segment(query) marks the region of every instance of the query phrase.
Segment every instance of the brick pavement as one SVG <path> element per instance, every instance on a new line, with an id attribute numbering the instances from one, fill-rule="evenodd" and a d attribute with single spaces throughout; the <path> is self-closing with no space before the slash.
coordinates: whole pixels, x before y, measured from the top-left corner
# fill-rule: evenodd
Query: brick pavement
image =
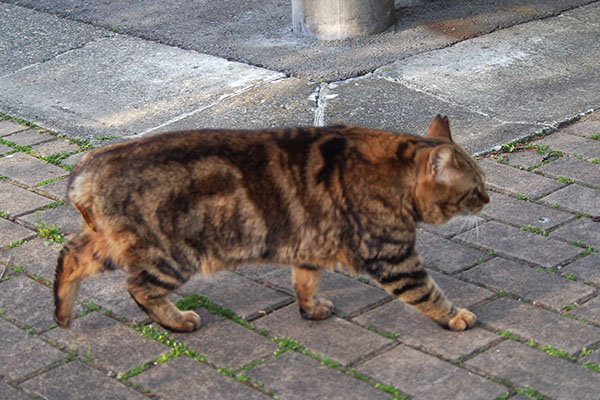
<path id="1" fill-rule="evenodd" d="M 73 141 L 7 120 L 0 122 L 0 338 L 0 391 L 2 399 L 39 398 L 179 398 L 386 399 L 390 398 L 451 399 L 600 399 L 600 256 L 600 204 L 600 112 L 550 135 L 522 144 L 507 145 L 504 152 L 491 154 L 479 161 L 487 173 L 492 201 L 479 218 L 477 227 L 457 220 L 441 227 L 421 227 L 417 244 L 431 273 L 452 300 L 475 311 L 479 319 L 474 329 L 459 333 L 444 331 L 414 309 L 392 299 L 368 279 L 327 272 L 321 292 L 336 303 L 335 315 L 322 322 L 304 321 L 297 313 L 288 271 L 270 266 L 243 268 L 204 279 L 195 278 L 178 291 L 174 298 L 189 298 L 192 293 L 204 295 L 196 305 L 205 325 L 192 334 L 171 334 L 153 325 L 126 294 L 122 272 L 93 277 L 84 283 L 76 310 L 79 316 L 69 330 L 59 330 L 52 320 L 52 277 L 61 238 L 78 228 L 77 214 L 63 200 L 69 168 L 89 146 L 87 142 Z"/>

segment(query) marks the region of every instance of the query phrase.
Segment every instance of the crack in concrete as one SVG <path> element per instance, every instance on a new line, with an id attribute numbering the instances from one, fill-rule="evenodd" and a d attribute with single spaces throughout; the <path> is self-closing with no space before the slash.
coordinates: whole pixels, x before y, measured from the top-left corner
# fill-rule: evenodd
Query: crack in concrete
<path id="1" fill-rule="evenodd" d="M 326 100 L 327 100 L 330 88 L 328 83 L 322 82 L 316 90 L 314 94 L 313 93 L 316 104 L 313 126 L 320 127 L 325 125 L 325 111 L 327 103 Z"/>

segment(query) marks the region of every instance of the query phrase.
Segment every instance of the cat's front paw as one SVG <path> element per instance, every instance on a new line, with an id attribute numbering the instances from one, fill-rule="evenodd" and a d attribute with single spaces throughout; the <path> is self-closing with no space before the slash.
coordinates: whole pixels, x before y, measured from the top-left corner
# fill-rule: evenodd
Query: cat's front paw
<path id="1" fill-rule="evenodd" d="M 333 308 L 333 303 L 328 300 L 320 298 L 316 300 L 315 304 L 312 310 L 308 311 L 304 310 L 301 307 L 300 310 L 301 315 L 304 319 L 315 320 L 320 320 L 325 319 L 331 315 Z"/>
<path id="2" fill-rule="evenodd" d="M 448 329 L 455 331 L 462 331 L 473 327 L 476 320 L 476 316 L 471 312 L 465 309 L 458 309 L 456 316 L 452 317 L 448 323 Z"/>

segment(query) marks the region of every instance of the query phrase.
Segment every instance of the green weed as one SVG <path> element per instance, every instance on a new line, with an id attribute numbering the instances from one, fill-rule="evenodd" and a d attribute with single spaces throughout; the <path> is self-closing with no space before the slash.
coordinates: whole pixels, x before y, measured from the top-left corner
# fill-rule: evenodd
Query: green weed
<path id="1" fill-rule="evenodd" d="M 530 200 L 530 197 L 528 195 L 524 194 L 519 194 L 515 197 L 518 199 L 523 200 Z"/>
<path id="2" fill-rule="evenodd" d="M 54 243 L 52 242 L 60 243 L 64 243 L 65 241 L 64 235 L 61 230 L 61 228 L 54 225 L 49 225 L 37 217 L 38 237 L 45 239 L 45 243 Z"/>
<path id="3" fill-rule="evenodd" d="M 254 329 L 255 325 L 248 322 L 231 310 L 213 303 L 207 296 L 196 294 L 189 294 L 189 295 L 175 302 L 175 306 L 181 310 L 193 310 L 202 307 L 213 314 L 218 315 L 231 320 L 249 329 Z"/>

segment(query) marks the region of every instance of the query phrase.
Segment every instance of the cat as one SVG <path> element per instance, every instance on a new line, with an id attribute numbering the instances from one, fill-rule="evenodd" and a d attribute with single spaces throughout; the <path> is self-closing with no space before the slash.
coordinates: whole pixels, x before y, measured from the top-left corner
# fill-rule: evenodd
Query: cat
<path id="1" fill-rule="evenodd" d="M 85 220 L 84 229 L 68 241 L 59 254 L 54 284 L 55 319 L 60 327 L 69 328 L 81 280 L 93 274 L 118 268 L 128 272 L 127 289 L 139 306 L 157 323 L 172 331 L 193 331 L 202 325 L 195 311 L 179 311 L 167 297 L 196 273 L 208 274 L 243 264 L 264 263 L 293 266 L 292 280 L 302 318 L 320 320 L 330 316 L 333 306 L 331 301 L 315 296 L 324 268 L 343 266 L 354 273 L 371 275 L 386 291 L 417 308 L 446 329 L 463 330 L 473 327 L 476 317 L 471 311 L 453 306 L 428 274 L 415 248 L 417 223 L 441 224 L 458 214 L 476 215 L 489 200 L 484 187 L 485 175 L 479 166 L 451 137 L 448 118 L 438 115 L 432 120 L 426 137 L 372 130 L 354 126 L 340 126 L 248 131 L 218 130 L 183 131 L 160 134 L 98 148 L 86 154 L 71 172 L 67 197 Z"/>

